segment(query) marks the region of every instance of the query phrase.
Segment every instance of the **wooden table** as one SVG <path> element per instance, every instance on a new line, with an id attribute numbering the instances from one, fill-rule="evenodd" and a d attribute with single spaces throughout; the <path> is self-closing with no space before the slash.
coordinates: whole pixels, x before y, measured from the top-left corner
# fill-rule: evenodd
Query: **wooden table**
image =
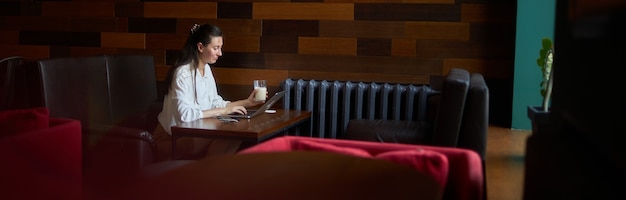
<path id="1" fill-rule="evenodd" d="M 255 144 L 277 135 L 277 134 L 285 131 L 290 128 L 309 120 L 311 116 L 311 112 L 302 110 L 285 110 L 279 109 L 274 113 L 264 113 L 251 119 L 241 119 L 237 122 L 224 122 L 214 118 L 207 118 L 181 124 L 181 125 L 171 127 L 172 135 L 172 159 L 176 159 L 176 142 L 178 138 L 185 137 L 200 137 L 222 139 L 236 139 Z"/>

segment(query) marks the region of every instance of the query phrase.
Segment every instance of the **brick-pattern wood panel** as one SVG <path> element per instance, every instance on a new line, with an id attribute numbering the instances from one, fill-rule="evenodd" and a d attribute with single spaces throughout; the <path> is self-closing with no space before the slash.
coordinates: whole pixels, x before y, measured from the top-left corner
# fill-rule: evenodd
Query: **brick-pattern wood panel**
<path id="1" fill-rule="evenodd" d="M 260 37 L 256 36 L 235 36 L 237 35 L 233 36 L 224 37 L 224 43 L 229 45 L 224 45 L 223 47 L 223 51 L 228 52 L 259 52 L 260 50 Z"/>
<path id="2" fill-rule="evenodd" d="M 378 39 L 364 38 L 360 38 L 357 42 L 357 55 L 362 56 L 390 56 L 391 54 L 391 40 L 389 39 Z"/>
<path id="3" fill-rule="evenodd" d="M 217 17 L 217 2 L 146 2 L 144 5 L 144 17 L 149 18 L 213 18 Z"/>
<path id="4" fill-rule="evenodd" d="M 416 54 L 416 41 L 411 39 L 392 39 L 392 44 L 391 55 L 394 56 L 415 56 Z"/>
<path id="5" fill-rule="evenodd" d="M 209 23 L 214 24 L 220 27 L 224 33 L 226 38 L 230 36 L 261 36 L 263 29 L 263 20 L 256 20 L 234 19 L 225 19 L 223 20 L 213 20 L 209 21 L 205 20 L 195 20 L 194 19 L 195 23 L 202 22 L 198 24 Z M 190 26 L 185 26 L 187 29 L 187 33 Z"/>
<path id="6" fill-rule="evenodd" d="M 68 31 L 77 31 L 98 32 L 118 32 L 118 20 L 114 17 L 86 17 L 84 18 L 70 18 L 70 26 Z M 126 33 L 126 29 L 123 29 L 122 33 Z"/>
<path id="7" fill-rule="evenodd" d="M 288 77 L 294 79 L 317 80 L 330 80 L 360 82 L 371 82 L 407 84 L 429 84 L 430 80 L 430 75 L 414 75 L 392 74 L 364 73 L 353 73 L 331 72 L 309 71 L 293 71 L 293 70 L 289 72 Z M 389 80 L 395 80 L 391 82 Z"/>
<path id="8" fill-rule="evenodd" d="M 397 21 L 459 21 L 461 14 L 460 5 L 448 4 L 410 4 L 388 3 L 380 3 L 376 4 L 368 3 L 358 4 L 354 5 L 354 20 Z"/>
<path id="9" fill-rule="evenodd" d="M 177 25 L 177 20 L 172 18 L 129 18 L 128 23 L 128 32 L 137 33 L 176 33 L 177 28 L 176 23 Z"/>
<path id="10" fill-rule="evenodd" d="M 3 29 L 21 31 L 22 39 L 29 40 L 25 31 L 53 31 L 52 38 L 59 34 L 80 35 L 91 32 L 100 32 L 100 36 L 95 35 L 98 41 L 80 41 L 74 46 L 68 41 L 49 39 L 70 45 L 71 49 L 78 49 L 92 46 L 99 50 L 83 51 L 71 51 L 67 48 L 53 48 L 57 52 L 88 54 L 89 53 L 116 52 L 115 48 L 135 48 L 149 50 L 153 49 L 163 53 L 179 51 L 193 23 L 213 23 L 219 25 L 226 32 L 224 50 L 227 55 L 239 55 L 248 51 L 247 57 L 257 61 L 236 61 L 236 57 L 226 56 L 220 61 L 225 66 L 240 68 L 263 68 L 272 67 L 262 59 L 264 53 L 285 53 L 297 55 L 312 54 L 345 55 L 345 50 L 326 51 L 327 46 L 314 43 L 329 38 L 357 41 L 356 51 L 348 50 L 350 55 L 399 57 L 480 59 L 489 58 L 505 60 L 512 59 L 512 42 L 507 40 L 513 39 L 514 2 L 491 4 L 481 1 L 456 2 L 447 0 L 351 1 L 300 1 L 305 3 L 250 1 L 224 2 L 192 2 L 180 1 L 136 2 L 132 1 L 98 2 L 77 1 L 28 3 L 4 2 L 2 7 L 20 11 L 19 16 L 13 10 L 13 16 L 3 16 L 1 22 Z M 114 45 L 108 43 L 106 34 L 119 34 L 124 32 L 145 34 L 145 47 L 141 45 L 120 44 Z M 209 9 L 197 16 L 181 9 L 191 5 L 195 9 Z M 32 41 L 19 42 L 8 37 L 3 44 L 37 44 Z M 174 53 L 169 56 L 163 55 L 167 63 L 173 63 Z M 305 64 L 297 63 L 297 59 L 285 62 L 292 66 Z M 340 16 L 349 12 L 354 19 Z M 380 46 L 384 53 L 376 53 L 375 49 Z M 508 34 L 499 34 L 504 27 Z M 348 12 L 334 12 L 348 8 Z M 263 11 L 254 16 L 252 11 Z M 359 62 L 346 62 L 346 66 Z M 94 6 L 100 9 L 91 13 Z M 215 13 L 214 17 L 205 14 Z M 36 43 L 45 46 L 46 42 Z M 261 14 L 267 10 L 267 15 Z"/>
<path id="11" fill-rule="evenodd" d="M 496 44 L 484 43 L 469 41 L 461 41 L 439 40 L 417 40 L 416 45 L 417 53 L 417 57 L 461 58 L 480 58 L 482 59 L 491 58 L 503 57 L 509 52 L 504 49 L 508 46 L 502 43 L 500 47 Z"/>
<path id="12" fill-rule="evenodd" d="M 263 36 L 302 36 L 315 37 L 320 35 L 320 22 L 317 20 L 263 20 Z"/>
<path id="13" fill-rule="evenodd" d="M 41 16 L 55 16 L 78 17 L 115 17 L 115 2 L 107 2 L 97 1 L 93 2 L 89 1 L 73 1 L 71 2 L 42 2 L 41 9 Z"/>
<path id="14" fill-rule="evenodd" d="M 297 36 L 263 36 L 261 39 L 261 52 L 266 53 L 297 53 L 298 51 L 298 40 L 299 40 Z"/>
<path id="15" fill-rule="evenodd" d="M 397 22 L 365 21 L 334 21 L 324 20 L 320 21 L 319 36 L 322 37 L 333 37 L 364 38 L 404 38 L 405 34 L 405 22 Z"/>
<path id="16" fill-rule="evenodd" d="M 267 80 L 267 86 L 279 86 L 282 81 L 288 78 L 288 70 L 278 70 L 256 69 L 239 69 L 227 68 L 213 67 L 212 70 L 217 82 L 221 84 L 240 85 L 245 85 L 250 86 L 251 90 L 253 87 L 253 80 L 260 79 Z"/>
<path id="17" fill-rule="evenodd" d="M 0 45 L 0 57 L 21 56 L 27 59 L 28 60 L 35 60 L 49 58 L 50 56 L 50 47 L 48 46 L 25 45 L 24 45 Z"/>
<path id="18" fill-rule="evenodd" d="M 101 35 L 101 46 L 107 48 L 124 48 L 141 49 L 145 49 L 145 34 L 139 33 L 120 33 L 102 32 Z"/>
<path id="19" fill-rule="evenodd" d="M 71 17 L 52 17 L 30 16 L 1 16 L 0 28 L 5 30 L 26 31 L 42 30 L 49 31 L 70 31 L 71 22 Z"/>
<path id="20" fill-rule="evenodd" d="M 55 48 L 57 54 L 67 54 L 64 56 L 70 56 L 83 57 L 96 55 L 113 54 L 118 54 L 118 48 L 102 48 L 96 47 L 98 48 L 92 47 L 70 47 L 72 48 L 65 49 L 61 49 Z M 59 51 L 64 51 L 63 53 Z"/>
<path id="21" fill-rule="evenodd" d="M 303 37 L 299 37 L 298 44 L 298 53 L 303 54 L 316 54 L 339 55 L 356 55 L 357 45 L 357 40 L 353 38 L 323 38 Z"/>
<path id="22" fill-rule="evenodd" d="M 49 31 L 22 31 L 19 36 L 20 38 L 20 44 L 40 45 L 49 46 L 74 46 L 95 47 L 99 47 L 101 42 L 100 39 L 100 33 L 96 32 L 71 32 Z"/>
<path id="23" fill-rule="evenodd" d="M 20 7 L 21 9 L 19 2 L 5 2 L 1 4 L 3 6 L 0 6 L 0 16 L 15 16 L 20 15 Z"/>
<path id="24" fill-rule="evenodd" d="M 266 54 L 265 60 L 267 64 L 266 68 L 270 69 L 285 69 L 303 71 L 318 71 L 337 72 L 360 73 L 398 74 L 411 75 L 441 75 L 442 59 L 421 58 L 409 57 L 392 57 L 370 56 L 349 56 L 327 55 L 301 55 L 297 56 L 292 54 Z M 394 82 L 391 78 L 388 82 Z M 294 66 L 293 63 L 300 63 Z"/>
<path id="25" fill-rule="evenodd" d="M 217 17 L 223 19 L 233 18 L 242 19 L 252 19 L 252 3 L 250 2 L 218 2 L 218 6 L 219 8 L 217 11 Z"/>
<path id="26" fill-rule="evenodd" d="M 285 77 L 306 79 L 428 84 L 432 76 L 443 76 L 453 67 L 465 68 L 474 73 L 483 73 L 488 83 L 510 83 L 513 69 L 515 32 L 516 0 L 491 1 L 487 0 L 219 0 L 209 1 L 187 0 L 100 0 L 96 1 L 74 0 L 44 0 L 38 1 L 6 0 L 0 2 L 0 57 L 20 55 L 30 59 L 38 59 L 71 56 L 86 56 L 106 54 L 145 54 L 154 55 L 158 81 L 162 81 L 176 60 L 193 24 L 211 23 L 219 26 L 224 32 L 224 54 L 213 67 L 223 96 L 240 99 L 249 94 L 250 79 L 260 77 L 273 81 L 274 89 L 278 87 L 275 82 Z M 499 85 L 489 92 L 494 96 L 510 96 L 512 88 Z M 512 110 L 509 108 L 492 108 L 492 110 Z M 509 105 L 501 103 L 493 105 Z"/>
<path id="27" fill-rule="evenodd" d="M 0 44 L 12 44 L 17 45 L 19 40 L 19 31 L 0 31 Z"/>
<path id="28" fill-rule="evenodd" d="M 139 2 L 134 2 L 130 1 L 132 2 L 120 2 L 115 4 L 115 16 L 118 17 L 130 17 L 139 18 L 143 17 L 144 13 L 144 4 Z"/>
<path id="29" fill-rule="evenodd" d="M 253 3 L 253 19 L 279 19 L 314 20 L 352 20 L 354 16 L 354 5 L 349 3 L 274 3 L 272 2 L 268 3 Z"/>
<path id="30" fill-rule="evenodd" d="M 505 4 L 503 5 L 496 5 L 474 4 L 462 4 L 461 9 L 462 14 L 461 19 L 462 22 L 483 23 L 491 23 L 498 22 L 509 23 L 514 21 L 514 15 L 510 15 L 509 13 L 515 13 L 515 7 L 510 6 Z"/>
<path id="31" fill-rule="evenodd" d="M 260 53 L 256 53 L 234 52 L 225 52 L 221 58 L 213 66 L 222 67 L 240 68 L 261 69 L 265 68 L 269 70 L 269 68 L 265 59 L 265 55 Z"/>
<path id="32" fill-rule="evenodd" d="M 426 4 L 454 4 L 455 2 L 455 0 L 354 0 L 354 3 L 407 3 Z"/>
<path id="33" fill-rule="evenodd" d="M 422 39 L 449 40 L 458 40 L 467 41 L 469 38 L 470 26 L 468 23 L 448 22 L 408 22 L 404 25 L 406 25 L 405 37 L 408 38 Z"/>
<path id="34" fill-rule="evenodd" d="M 505 79 L 513 75 L 513 72 L 511 68 L 502 67 L 510 64 L 508 60 L 493 60 L 471 59 L 454 59 L 444 59 L 443 65 L 443 69 L 442 74 L 447 74 L 451 68 L 461 68 L 466 69 L 469 71 L 480 71 L 483 75 L 488 77 Z"/>
<path id="35" fill-rule="evenodd" d="M 183 46 L 186 41 L 188 35 L 184 34 L 168 34 L 154 33 L 152 34 L 146 34 L 146 48 L 149 49 L 182 49 Z"/>

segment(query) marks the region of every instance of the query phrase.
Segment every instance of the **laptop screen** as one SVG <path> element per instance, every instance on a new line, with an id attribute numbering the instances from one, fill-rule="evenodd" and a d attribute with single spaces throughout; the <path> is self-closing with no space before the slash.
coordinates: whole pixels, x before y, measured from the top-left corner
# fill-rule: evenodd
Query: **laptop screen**
<path id="1" fill-rule="evenodd" d="M 256 110 L 249 110 L 247 114 L 245 115 L 238 114 L 234 114 L 224 115 L 226 116 L 236 118 L 250 118 L 258 115 L 264 112 L 268 109 L 270 108 L 277 102 L 285 95 L 286 91 L 279 91 L 281 92 L 277 92 L 268 100 L 260 107 Z"/>

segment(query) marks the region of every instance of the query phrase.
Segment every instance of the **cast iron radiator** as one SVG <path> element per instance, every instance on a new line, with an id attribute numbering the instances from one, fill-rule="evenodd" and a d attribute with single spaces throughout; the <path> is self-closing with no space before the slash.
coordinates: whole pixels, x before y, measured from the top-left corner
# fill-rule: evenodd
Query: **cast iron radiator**
<path id="1" fill-rule="evenodd" d="M 382 119 L 423 121 L 426 117 L 427 97 L 434 92 L 429 86 L 425 85 L 378 83 L 372 83 L 341 81 L 286 79 L 281 84 L 281 89 L 287 91 L 283 99 L 283 109 L 312 111 L 310 126 L 298 127 L 292 134 L 324 138 L 337 138 L 343 134 L 350 119 Z"/>

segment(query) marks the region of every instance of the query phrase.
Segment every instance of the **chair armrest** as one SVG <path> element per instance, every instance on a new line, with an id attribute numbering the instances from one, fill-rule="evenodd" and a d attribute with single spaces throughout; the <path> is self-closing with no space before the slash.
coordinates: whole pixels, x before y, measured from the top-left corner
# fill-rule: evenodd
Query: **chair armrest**
<path id="1" fill-rule="evenodd" d="M 151 133 L 145 130 L 120 126 L 108 125 L 101 125 L 89 127 L 89 134 L 94 135 L 117 137 L 133 139 L 140 139 L 146 141 L 146 142 L 155 144 L 154 142 L 154 138 Z"/>
<path id="2" fill-rule="evenodd" d="M 145 110 L 140 111 L 133 113 L 128 114 L 114 123 L 113 124 L 117 126 L 132 128 L 140 129 L 145 130 L 149 132 L 153 132 L 158 123 L 158 115 L 162 110 L 162 106 L 163 102 L 156 101 L 149 104 Z"/>
<path id="3" fill-rule="evenodd" d="M 458 68 L 452 68 L 442 84 L 439 106 L 433 128 L 432 140 L 431 144 L 439 146 L 456 147 L 458 143 L 459 133 L 461 129 L 461 125 L 464 108 L 470 81 L 470 75 L 467 70 Z"/>
<path id="4" fill-rule="evenodd" d="M 163 106 L 163 102 L 161 101 L 157 101 L 155 102 L 154 102 L 149 106 L 147 111 L 146 114 L 146 128 L 149 128 L 148 131 L 153 132 L 155 127 L 156 127 L 159 122 L 158 121 L 158 116 L 159 114 L 162 110 Z"/>
<path id="5" fill-rule="evenodd" d="M 469 88 L 465 105 L 465 110 L 463 114 L 463 120 L 459 137 L 458 147 L 471 149 L 480 154 L 483 159 L 486 157 L 487 136 L 489 121 L 489 89 L 485 82 L 484 77 L 480 74 L 476 73 L 471 75 L 470 89 Z"/>
<path id="6" fill-rule="evenodd" d="M 157 149 L 155 140 L 151 133 L 145 130 L 111 125 L 100 125 L 88 127 L 88 134 L 83 136 L 88 137 L 85 155 L 88 154 L 90 160 L 103 160 L 114 161 L 119 165 L 125 165 L 127 169 L 136 169 L 140 168 L 146 164 L 155 162 Z M 102 162 L 99 161 L 96 165 L 102 165 Z"/>

